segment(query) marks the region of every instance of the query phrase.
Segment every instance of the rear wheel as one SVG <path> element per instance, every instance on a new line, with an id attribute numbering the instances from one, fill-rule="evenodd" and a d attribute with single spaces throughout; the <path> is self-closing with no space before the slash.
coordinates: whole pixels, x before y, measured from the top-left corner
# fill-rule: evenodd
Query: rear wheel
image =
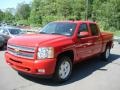
<path id="1" fill-rule="evenodd" d="M 60 83 L 65 81 L 69 79 L 72 71 L 72 63 L 70 58 L 66 56 L 64 56 L 61 58 L 60 59 L 57 64 L 55 75 L 54 80 L 55 78 L 55 81 Z"/>
<path id="2" fill-rule="evenodd" d="M 102 53 L 101 58 L 102 56 L 102 60 L 107 61 L 109 60 L 110 54 L 110 48 L 111 47 L 107 46 L 104 53 Z"/>

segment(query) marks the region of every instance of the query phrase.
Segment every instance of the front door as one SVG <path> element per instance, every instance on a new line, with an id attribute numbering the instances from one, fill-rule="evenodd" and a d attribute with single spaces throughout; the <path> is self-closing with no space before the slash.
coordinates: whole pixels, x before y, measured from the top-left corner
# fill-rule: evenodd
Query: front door
<path id="1" fill-rule="evenodd" d="M 78 33 L 79 34 L 82 36 L 82 33 L 84 36 L 84 33 L 88 33 L 88 35 L 78 38 L 78 40 L 75 46 L 76 46 L 77 56 L 77 60 L 83 60 L 88 57 L 92 55 L 93 55 L 93 53 L 92 49 L 94 44 L 93 45 L 93 40 L 89 34 L 90 33 L 88 29 L 88 27 L 86 23 L 83 23 L 82 25 L 81 23 Z"/>

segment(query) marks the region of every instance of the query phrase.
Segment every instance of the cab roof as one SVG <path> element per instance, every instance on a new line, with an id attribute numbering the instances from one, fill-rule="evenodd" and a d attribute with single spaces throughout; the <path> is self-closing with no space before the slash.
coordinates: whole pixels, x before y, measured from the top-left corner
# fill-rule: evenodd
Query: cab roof
<path id="1" fill-rule="evenodd" d="M 67 20 L 63 21 L 53 21 L 56 22 L 62 22 L 75 23 L 91 23 L 96 24 L 96 22 L 90 21 L 77 20 Z"/>

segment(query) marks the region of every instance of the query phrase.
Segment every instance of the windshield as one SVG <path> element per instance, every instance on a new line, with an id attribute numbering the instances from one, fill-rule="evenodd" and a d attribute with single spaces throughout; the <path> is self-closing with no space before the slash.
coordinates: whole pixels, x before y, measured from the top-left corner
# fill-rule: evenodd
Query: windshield
<path id="1" fill-rule="evenodd" d="M 14 35 L 21 34 L 23 32 L 19 29 L 9 29 L 9 32 Z"/>
<path id="2" fill-rule="evenodd" d="M 44 27 L 43 27 L 41 31 L 40 32 L 40 33 L 47 34 L 57 34 L 62 35 L 71 36 L 73 33 L 76 26 L 76 24 L 75 23 L 61 22 L 53 22 L 48 24 Z"/>

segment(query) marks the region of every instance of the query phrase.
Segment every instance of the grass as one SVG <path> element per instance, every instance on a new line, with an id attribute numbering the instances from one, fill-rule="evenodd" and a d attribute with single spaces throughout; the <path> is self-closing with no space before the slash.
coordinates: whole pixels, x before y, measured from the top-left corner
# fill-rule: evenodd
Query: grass
<path id="1" fill-rule="evenodd" d="M 115 31 L 117 32 L 113 32 L 114 35 L 120 37 L 120 31 Z"/>

